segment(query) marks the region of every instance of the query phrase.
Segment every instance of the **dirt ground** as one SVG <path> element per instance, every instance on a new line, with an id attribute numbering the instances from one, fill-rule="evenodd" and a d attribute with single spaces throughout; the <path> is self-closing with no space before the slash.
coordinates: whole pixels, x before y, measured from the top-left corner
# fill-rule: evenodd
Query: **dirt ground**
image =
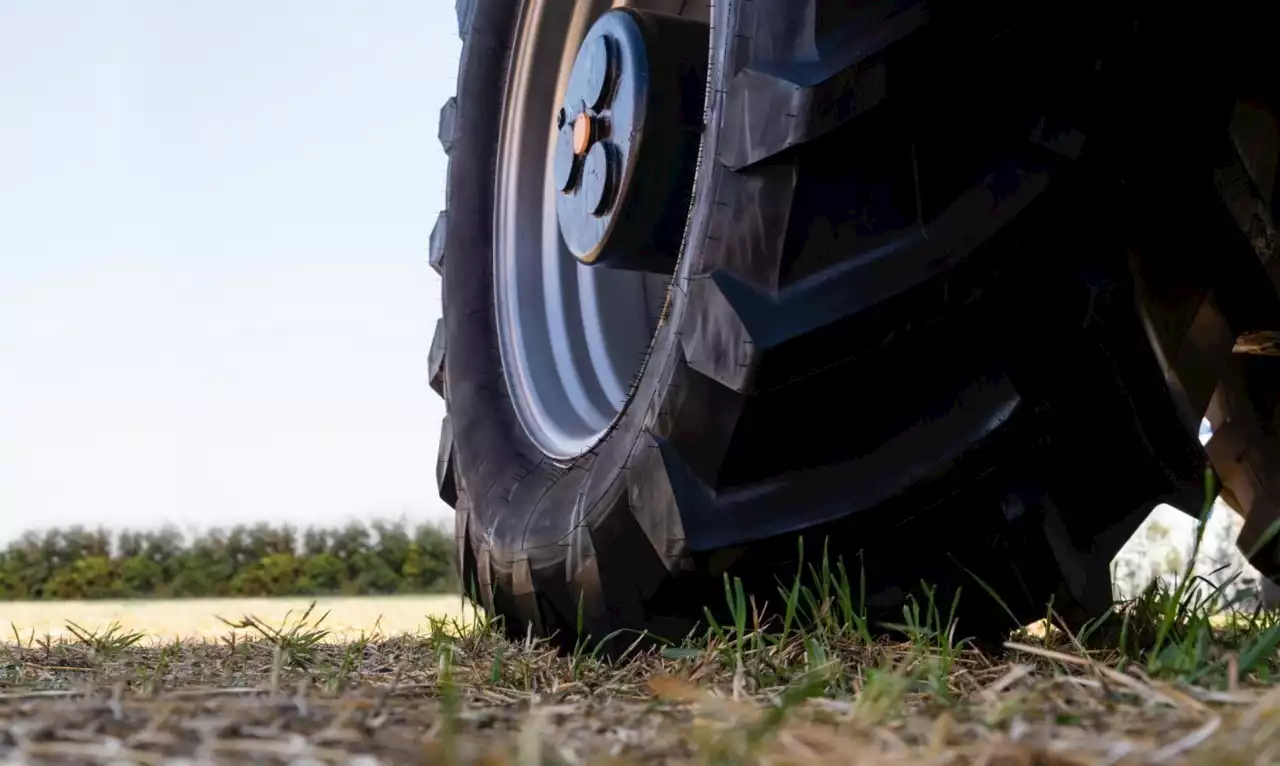
<path id="1" fill-rule="evenodd" d="M 627 645 L 619 659 L 607 660 L 588 642 L 566 656 L 535 640 L 513 641 L 477 618 L 431 619 L 413 633 L 366 633 L 365 638 L 336 640 L 318 610 L 296 612 L 279 621 L 235 614 L 227 601 L 218 611 L 239 627 L 216 638 L 169 641 L 119 627 L 89 631 L 72 627 L 64 639 L 21 636 L 0 646 L 0 763 L 464 763 L 513 764 L 705 763 L 818 764 L 1255 764 L 1280 762 L 1280 686 L 1274 686 L 1280 620 L 1256 615 L 1223 619 L 1186 602 L 1174 591 L 1126 607 L 1123 624 L 1105 624 L 1089 636 L 1047 631 L 1014 633 L 1006 645 L 979 652 L 929 619 L 904 626 L 901 638 L 872 638 L 856 614 L 845 620 L 820 603 L 807 624 L 767 633 L 749 627 L 718 629 L 682 644 Z"/>

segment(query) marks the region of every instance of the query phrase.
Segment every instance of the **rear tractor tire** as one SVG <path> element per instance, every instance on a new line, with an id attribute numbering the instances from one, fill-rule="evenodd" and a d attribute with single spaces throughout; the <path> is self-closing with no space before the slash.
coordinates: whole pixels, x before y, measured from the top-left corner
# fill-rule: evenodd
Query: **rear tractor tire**
<path id="1" fill-rule="evenodd" d="M 802 539 L 810 560 L 825 548 L 865 581 L 867 611 L 900 620 L 902 605 L 927 582 L 944 608 L 959 590 L 961 631 L 988 635 L 1045 616 L 1046 605 L 1078 622 L 1111 605 L 1110 560 L 1156 503 L 1199 511 L 1208 461 L 1196 433 L 1206 410 L 1241 412 L 1257 402 L 1231 348 L 1239 333 L 1275 328 L 1274 152 L 1247 158 L 1231 144 L 1232 113 L 1259 69 L 1233 30 L 1128 19 L 1030 12 L 1027 18 L 965 17 L 970 4 L 804 0 L 633 0 L 457 0 L 463 50 L 456 96 L 442 108 L 439 135 L 450 160 L 447 207 L 431 236 L 431 263 L 442 272 L 444 313 L 431 352 L 432 384 L 447 400 L 437 473 L 441 497 L 457 509 L 458 559 L 464 586 L 511 631 L 573 640 L 631 630 L 678 638 L 723 603 L 726 574 L 766 602 L 798 571 Z M 1184 56 L 1182 39 L 1222 44 L 1222 56 Z M 1251 430 L 1255 447 L 1275 432 L 1269 421 Z M 1264 169 L 1222 181 L 1225 172 L 1270 161 Z M 1256 526 L 1276 508 L 1259 500 Z"/>

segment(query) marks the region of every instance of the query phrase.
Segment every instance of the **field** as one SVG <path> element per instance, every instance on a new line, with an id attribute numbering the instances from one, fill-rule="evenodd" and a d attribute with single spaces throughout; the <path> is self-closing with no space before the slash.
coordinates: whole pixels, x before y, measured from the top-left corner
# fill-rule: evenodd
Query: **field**
<path id="1" fill-rule="evenodd" d="M 305 602 L 220 601 L 136 604 L 5 605 L 4 618 L 26 619 L 31 627 L 0 646 L 0 763 L 477 763 L 502 764 L 705 763 L 825 764 L 834 763 L 1057 765 L 1095 763 L 1255 764 L 1280 762 L 1280 686 L 1275 686 L 1280 619 L 1262 612 L 1222 618 L 1220 600 L 1183 589 L 1151 590 L 1106 621 L 1084 631 L 1022 630 L 980 651 L 954 633 L 943 609 L 920 603 L 888 637 L 874 635 L 843 582 L 780 591 L 786 619 L 771 632 L 758 630 L 748 608 L 733 606 L 734 625 L 713 627 L 681 644 L 613 644 L 617 658 L 607 660 L 592 642 L 563 655 L 542 642 L 509 639 L 454 600 L 394 599 L 331 600 L 308 610 Z M 34 623 L 51 628 L 74 613 L 76 624 L 47 639 Z"/>
<path id="2" fill-rule="evenodd" d="M 73 635 L 68 621 L 90 632 L 101 632 L 114 623 L 125 632 L 140 632 L 157 639 L 216 639 L 233 632 L 221 618 L 234 622 L 246 615 L 253 615 L 271 624 L 278 624 L 307 610 L 313 600 L 304 598 L 231 598 L 209 599 L 102 601 L 48 601 L 0 602 L 0 628 L 24 636 L 66 638 Z M 323 623 L 328 630 L 327 640 L 354 640 L 377 629 L 386 635 L 418 634 L 428 627 L 430 619 L 465 617 L 470 613 L 458 595 L 350 597 L 324 597 L 315 599 L 314 616 L 328 614 Z"/>

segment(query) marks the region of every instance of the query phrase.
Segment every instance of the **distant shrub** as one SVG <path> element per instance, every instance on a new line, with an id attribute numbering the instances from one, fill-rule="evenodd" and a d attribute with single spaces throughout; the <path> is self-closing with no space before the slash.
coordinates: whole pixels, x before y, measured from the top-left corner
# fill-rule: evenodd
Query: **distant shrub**
<path id="1" fill-rule="evenodd" d="M 412 527 L 376 521 L 373 525 L 351 524 L 339 529 L 297 529 L 266 524 L 211 531 L 189 538 L 175 530 L 109 532 L 74 527 L 24 535 L 0 551 L 0 600 L 320 595 L 349 595 L 457 592 L 452 533 L 438 526 L 423 524 Z"/>

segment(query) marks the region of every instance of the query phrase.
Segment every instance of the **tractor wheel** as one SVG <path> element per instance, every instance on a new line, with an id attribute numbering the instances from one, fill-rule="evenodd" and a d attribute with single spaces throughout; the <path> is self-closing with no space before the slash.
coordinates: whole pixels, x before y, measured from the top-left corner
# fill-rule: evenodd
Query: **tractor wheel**
<path id="1" fill-rule="evenodd" d="M 457 509 L 458 558 L 464 587 L 513 633 L 557 636 L 564 643 L 631 630 L 678 638 L 725 601 L 725 576 L 737 577 L 762 605 L 823 551 L 840 560 L 869 614 L 901 619 L 904 603 L 929 591 L 945 613 L 958 592 L 961 630 L 984 635 L 1044 616 L 1046 605 L 1077 621 L 1111 605 L 1110 559 L 1156 503 L 1200 508 L 1207 460 L 1196 431 L 1241 331 L 1277 327 L 1268 255 L 1255 254 L 1214 181 L 1233 156 L 1228 127 L 1252 66 L 1238 31 L 1196 19 L 1138 23 L 1113 9 L 1089 19 L 1077 4 L 1015 16 L 975 16 L 972 3 L 810 0 L 457 0 L 463 49 L 456 96 L 441 109 L 440 137 L 450 160 L 447 206 L 431 235 L 431 263 L 442 272 L 444 313 L 431 353 L 432 384 L 447 400 L 437 471 L 441 496 Z"/>

